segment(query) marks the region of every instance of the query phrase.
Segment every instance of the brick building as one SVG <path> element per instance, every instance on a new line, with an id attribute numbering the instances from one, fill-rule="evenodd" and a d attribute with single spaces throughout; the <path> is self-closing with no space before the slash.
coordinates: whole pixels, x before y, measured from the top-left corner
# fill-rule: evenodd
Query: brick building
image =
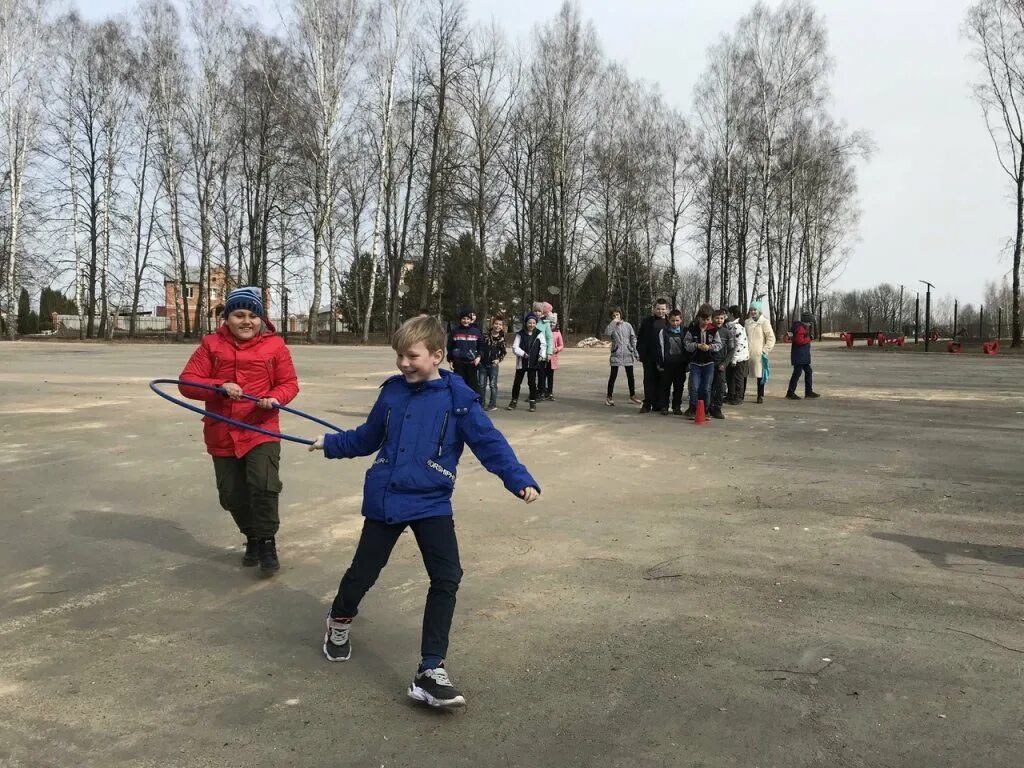
<path id="1" fill-rule="evenodd" d="M 194 325 L 196 304 L 202 292 L 205 313 L 210 320 L 210 329 L 217 328 L 228 292 L 237 286 L 234 280 L 227 275 L 223 267 L 215 266 L 210 270 L 207 285 L 201 287 L 199 283 L 199 269 L 189 267 L 185 296 L 192 325 Z M 181 287 L 180 283 L 175 277 L 167 277 L 164 282 L 165 288 L 165 311 L 170 323 L 169 331 L 177 332 L 177 321 L 175 307 Z M 269 295 L 264 294 L 264 307 L 269 317 L 270 307 Z M 184 312 L 185 300 L 182 300 L 182 307 Z"/>

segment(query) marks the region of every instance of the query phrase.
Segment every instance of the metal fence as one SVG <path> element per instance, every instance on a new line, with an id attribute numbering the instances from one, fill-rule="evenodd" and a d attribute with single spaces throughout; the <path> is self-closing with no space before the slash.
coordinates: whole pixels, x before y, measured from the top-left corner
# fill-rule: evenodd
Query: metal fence
<path id="1" fill-rule="evenodd" d="M 170 331 L 170 318 L 145 315 L 135 317 L 135 330 L 140 333 L 165 333 Z M 89 322 L 86 317 L 80 318 L 76 315 L 57 315 L 56 318 L 61 328 L 76 331 L 81 329 L 81 324 Z M 130 326 L 131 318 L 127 316 L 117 316 L 113 318 L 115 332 L 128 333 Z M 98 328 L 100 320 L 98 316 L 94 321 Z"/>

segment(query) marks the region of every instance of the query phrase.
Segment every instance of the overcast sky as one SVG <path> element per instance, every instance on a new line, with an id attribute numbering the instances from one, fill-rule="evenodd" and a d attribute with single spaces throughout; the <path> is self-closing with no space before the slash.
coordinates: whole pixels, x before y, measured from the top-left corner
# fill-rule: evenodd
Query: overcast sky
<path id="1" fill-rule="evenodd" d="M 974 302 L 981 300 L 984 282 L 1006 275 L 1011 267 L 1004 244 L 1014 233 L 1010 183 L 999 167 L 978 106 L 971 98 L 969 83 L 977 75 L 961 30 L 969 0 L 819 0 L 816 5 L 826 19 L 835 66 L 832 84 L 834 114 L 853 128 L 868 130 L 878 147 L 875 156 L 860 169 L 860 195 L 863 217 L 851 261 L 836 285 L 845 289 L 869 287 L 883 280 L 907 285 L 911 295 L 922 278 L 936 284 L 938 293 Z M 706 50 L 723 32 L 730 31 L 754 3 L 744 0 L 580 0 L 584 15 L 593 21 L 607 56 L 626 64 L 631 74 L 657 83 L 668 102 L 690 113 L 694 83 L 704 68 Z M 513 39 L 527 36 L 535 25 L 556 13 L 557 0 L 466 0 L 472 17 L 482 21 L 496 20 Z M 92 19 L 129 12 L 135 0 L 78 0 L 79 7 Z M 251 4 L 270 27 L 279 23 L 278 0 L 257 0 Z"/>

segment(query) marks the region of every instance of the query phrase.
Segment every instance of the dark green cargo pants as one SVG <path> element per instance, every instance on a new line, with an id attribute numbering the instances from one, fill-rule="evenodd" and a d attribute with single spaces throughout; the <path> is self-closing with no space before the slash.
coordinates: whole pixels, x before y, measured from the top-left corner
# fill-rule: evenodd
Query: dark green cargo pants
<path id="1" fill-rule="evenodd" d="M 213 457 L 219 499 L 222 507 L 230 512 L 239 529 L 244 536 L 267 537 L 275 536 L 279 527 L 278 501 L 282 485 L 279 476 L 281 447 L 280 442 L 267 442 L 257 445 L 241 458 L 227 457 Z"/>

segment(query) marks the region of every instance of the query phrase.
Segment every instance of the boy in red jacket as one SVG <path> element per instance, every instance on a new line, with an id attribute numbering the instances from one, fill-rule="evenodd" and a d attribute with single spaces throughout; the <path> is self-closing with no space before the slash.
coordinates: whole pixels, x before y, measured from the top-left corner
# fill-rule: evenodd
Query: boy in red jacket
<path id="1" fill-rule="evenodd" d="M 179 384 L 179 390 L 184 397 L 204 401 L 206 410 L 274 432 L 280 432 L 277 405 L 285 405 L 295 398 L 299 390 L 296 374 L 288 348 L 265 317 L 261 290 L 256 287 L 241 287 L 230 292 L 224 310 L 225 322 L 217 331 L 204 337 L 179 376 L 181 380 L 219 387 L 220 393 Z M 271 574 L 280 568 L 275 539 L 279 526 L 278 500 L 282 485 L 279 478 L 280 440 L 204 416 L 204 440 L 213 460 L 220 503 L 231 515 L 246 540 L 243 566 L 260 566 L 261 572 Z M 256 403 L 242 396 L 251 395 L 261 398 Z"/>

